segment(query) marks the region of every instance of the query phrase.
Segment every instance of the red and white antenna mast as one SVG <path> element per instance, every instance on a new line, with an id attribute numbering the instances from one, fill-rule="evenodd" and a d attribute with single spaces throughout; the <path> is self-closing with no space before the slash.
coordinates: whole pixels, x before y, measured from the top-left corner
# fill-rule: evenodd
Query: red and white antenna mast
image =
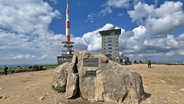
<path id="1" fill-rule="evenodd" d="M 69 13 L 69 5 L 67 4 L 69 4 L 68 0 L 66 0 L 66 41 L 69 42 L 70 42 L 70 26 Z"/>
<path id="2" fill-rule="evenodd" d="M 69 2 L 68 1 L 70 0 L 66 0 L 66 40 L 62 42 L 63 44 L 62 55 L 61 56 L 57 56 L 57 60 L 58 64 L 62 64 L 66 62 L 71 62 L 73 55 L 74 49 L 73 51 L 73 46 L 74 42 L 70 41 L 70 27 L 69 12 Z"/>

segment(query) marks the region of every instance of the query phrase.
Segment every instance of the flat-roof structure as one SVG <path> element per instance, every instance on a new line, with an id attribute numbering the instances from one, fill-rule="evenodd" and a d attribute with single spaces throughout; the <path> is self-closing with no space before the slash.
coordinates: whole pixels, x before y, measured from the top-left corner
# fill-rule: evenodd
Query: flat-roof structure
<path id="1" fill-rule="evenodd" d="M 118 57 L 119 59 L 119 37 L 121 33 L 121 29 L 115 29 L 111 30 L 99 31 L 100 35 L 101 33 L 102 39 L 102 54 L 104 54 L 110 58 L 111 59 L 115 61 L 115 59 L 116 61 Z"/>

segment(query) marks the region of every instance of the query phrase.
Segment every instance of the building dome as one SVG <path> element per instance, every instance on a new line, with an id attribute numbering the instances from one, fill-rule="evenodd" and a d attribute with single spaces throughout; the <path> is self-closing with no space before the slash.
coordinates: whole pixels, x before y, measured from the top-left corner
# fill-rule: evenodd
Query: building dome
<path id="1" fill-rule="evenodd" d="M 115 28 L 116 27 L 112 24 L 109 23 L 105 25 L 102 29 L 102 31 L 107 30 L 114 30 Z"/>

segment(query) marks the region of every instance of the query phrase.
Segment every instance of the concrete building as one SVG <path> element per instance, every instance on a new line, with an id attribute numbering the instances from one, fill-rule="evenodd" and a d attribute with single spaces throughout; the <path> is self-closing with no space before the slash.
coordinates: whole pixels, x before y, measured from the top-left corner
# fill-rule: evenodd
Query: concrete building
<path id="1" fill-rule="evenodd" d="M 119 53 L 119 37 L 121 33 L 121 29 L 115 29 L 111 30 L 99 31 L 100 35 L 101 33 L 102 39 L 102 53 L 109 57 L 111 60 L 116 61 L 120 60 L 119 57 L 120 56 Z"/>

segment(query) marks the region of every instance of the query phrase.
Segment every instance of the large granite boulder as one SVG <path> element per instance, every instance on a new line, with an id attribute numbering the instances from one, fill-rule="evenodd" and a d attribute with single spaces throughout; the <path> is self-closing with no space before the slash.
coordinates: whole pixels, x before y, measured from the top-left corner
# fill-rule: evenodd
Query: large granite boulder
<path id="1" fill-rule="evenodd" d="M 67 62 L 59 66 L 55 69 L 54 74 L 52 86 L 55 88 L 60 87 L 66 87 L 67 81 L 68 71 L 70 64 L 71 63 Z"/>
<path id="2" fill-rule="evenodd" d="M 80 97 L 87 100 L 92 101 L 110 102 L 115 103 L 122 103 L 120 102 L 135 104 L 139 104 L 143 98 L 144 98 L 145 94 L 143 86 L 142 79 L 140 74 L 134 72 L 130 72 L 127 68 L 127 67 L 121 65 L 108 59 L 105 55 L 98 55 L 92 54 L 88 52 L 77 52 L 73 57 L 72 61 L 67 71 L 67 81 L 66 92 L 65 94 L 67 98 L 72 98 L 79 94 L 80 92 Z"/>
<path id="3" fill-rule="evenodd" d="M 75 54 L 72 59 L 72 61 L 69 67 L 67 79 L 66 93 L 65 94 L 66 98 L 69 98 L 67 99 L 72 98 L 73 98 L 77 96 L 79 91 L 79 86 L 78 88 L 79 84 L 79 77 L 77 67 L 77 57 Z"/>

